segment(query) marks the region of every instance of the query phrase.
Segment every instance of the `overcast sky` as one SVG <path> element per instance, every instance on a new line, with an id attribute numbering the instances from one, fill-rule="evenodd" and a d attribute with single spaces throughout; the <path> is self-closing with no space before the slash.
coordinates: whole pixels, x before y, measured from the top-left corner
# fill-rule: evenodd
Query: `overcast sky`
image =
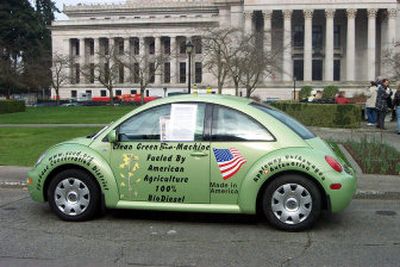
<path id="1" fill-rule="evenodd" d="M 69 5 L 75 5 L 79 3 L 85 4 L 98 3 L 123 3 L 126 1 L 124 0 L 57 0 L 55 1 L 58 8 L 62 11 L 63 7 L 64 4 Z M 63 13 L 56 13 L 56 19 L 58 20 L 67 19 L 67 15 L 66 17 Z"/>

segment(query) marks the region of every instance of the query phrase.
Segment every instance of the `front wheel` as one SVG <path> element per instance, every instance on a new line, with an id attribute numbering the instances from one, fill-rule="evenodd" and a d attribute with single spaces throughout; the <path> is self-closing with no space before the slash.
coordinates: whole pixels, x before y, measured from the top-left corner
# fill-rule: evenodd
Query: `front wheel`
<path id="1" fill-rule="evenodd" d="M 47 194 L 50 206 L 57 216 L 66 221 L 81 221 L 91 219 L 96 213 L 99 207 L 100 199 L 100 191 L 98 185 L 91 175 L 81 170 L 71 169 L 58 173 L 50 183 Z"/>
<path id="2" fill-rule="evenodd" d="M 270 224 L 279 229 L 289 231 L 300 231 L 311 227 L 319 217 L 321 209 L 321 195 L 316 185 L 310 180 L 302 176 L 293 174 L 279 177 L 272 181 L 266 188 L 262 200 L 262 209 L 266 218 Z"/>

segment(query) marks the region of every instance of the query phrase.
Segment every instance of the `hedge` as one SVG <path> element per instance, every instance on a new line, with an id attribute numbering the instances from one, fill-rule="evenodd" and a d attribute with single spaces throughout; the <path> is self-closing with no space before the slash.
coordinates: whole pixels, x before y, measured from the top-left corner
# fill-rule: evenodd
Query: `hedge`
<path id="1" fill-rule="evenodd" d="M 24 112 L 26 108 L 25 106 L 25 102 L 23 101 L 5 100 L 0 100 L 0 114 L 7 113 L 20 112 Z"/>
<path id="2" fill-rule="evenodd" d="M 356 105 L 317 104 L 316 104 L 285 102 L 273 102 L 271 105 L 285 112 L 298 120 L 307 126 L 311 126 L 335 128 L 359 128 L 362 120 L 362 110 L 360 106 Z"/>

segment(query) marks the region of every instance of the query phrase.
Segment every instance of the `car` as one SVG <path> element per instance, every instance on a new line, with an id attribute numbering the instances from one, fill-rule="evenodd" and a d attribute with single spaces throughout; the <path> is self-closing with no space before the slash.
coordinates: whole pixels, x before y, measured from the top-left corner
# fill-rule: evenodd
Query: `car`
<path id="1" fill-rule="evenodd" d="M 38 160 L 28 177 L 28 188 L 33 199 L 40 202 L 48 201 L 52 210 L 59 218 L 69 221 L 79 221 L 91 219 L 106 208 L 191 212 L 251 214 L 262 214 L 273 227 L 289 231 L 299 231 L 309 228 L 317 221 L 321 211 L 340 212 L 348 206 L 356 189 L 356 179 L 353 170 L 335 154 L 329 145 L 300 123 L 279 110 L 247 98 L 217 95 L 182 95 L 155 100 L 137 108 L 92 136 L 73 139 L 51 147 Z"/>

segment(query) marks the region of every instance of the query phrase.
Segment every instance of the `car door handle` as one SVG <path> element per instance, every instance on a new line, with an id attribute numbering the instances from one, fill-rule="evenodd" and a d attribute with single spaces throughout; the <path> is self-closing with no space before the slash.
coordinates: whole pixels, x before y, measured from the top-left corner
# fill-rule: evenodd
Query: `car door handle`
<path id="1" fill-rule="evenodd" d="M 204 152 L 194 152 L 190 154 L 191 156 L 196 157 L 203 157 L 208 156 L 208 154 Z"/>

